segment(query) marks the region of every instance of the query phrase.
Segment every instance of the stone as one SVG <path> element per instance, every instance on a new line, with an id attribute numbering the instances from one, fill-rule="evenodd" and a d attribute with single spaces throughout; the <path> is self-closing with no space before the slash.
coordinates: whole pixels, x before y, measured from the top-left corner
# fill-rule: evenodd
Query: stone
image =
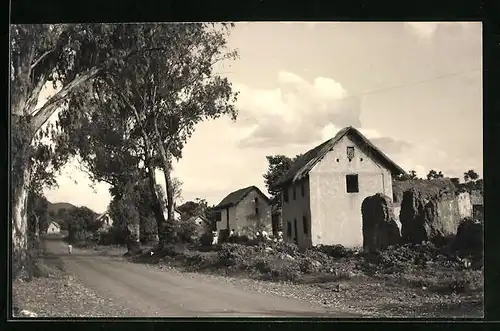
<path id="1" fill-rule="evenodd" d="M 445 245 L 449 237 L 454 235 L 457 229 L 460 217 L 457 199 L 454 199 L 448 195 L 442 194 L 429 195 L 412 188 L 404 192 L 401 207 L 400 219 L 401 225 L 401 235 L 403 243 L 419 244 L 423 242 L 430 242 L 439 246 Z"/>
<path id="2" fill-rule="evenodd" d="M 400 234 L 398 226 L 395 220 L 392 203 L 389 197 L 379 193 L 365 198 L 361 205 L 362 213 L 363 235 L 363 250 L 368 253 L 384 249 L 392 245 L 396 245 L 400 243 Z"/>
<path id="3" fill-rule="evenodd" d="M 461 222 L 459 226 L 455 237 L 451 245 L 454 250 L 459 252 L 461 255 L 465 256 L 472 255 L 476 261 L 477 260 L 482 258 L 483 246 L 483 224 L 470 218 L 466 218 Z M 472 263 L 468 261 L 470 263 L 464 262 L 464 265 Z"/>

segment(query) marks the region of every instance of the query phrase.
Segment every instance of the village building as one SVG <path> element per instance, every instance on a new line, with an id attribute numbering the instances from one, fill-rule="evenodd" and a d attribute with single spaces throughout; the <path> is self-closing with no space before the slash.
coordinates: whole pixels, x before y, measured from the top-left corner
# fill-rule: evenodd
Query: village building
<path id="1" fill-rule="evenodd" d="M 484 221 L 484 198 L 482 194 L 478 191 L 472 191 L 470 197 L 471 195 L 472 213 L 472 217 L 480 221 Z"/>
<path id="2" fill-rule="evenodd" d="M 61 232 L 61 228 L 59 224 L 56 222 L 52 221 L 49 225 L 47 229 L 47 234 L 59 234 Z"/>
<path id="3" fill-rule="evenodd" d="M 214 229 L 213 225 L 208 219 L 203 216 L 194 216 L 189 219 L 189 220 L 197 225 L 197 234 L 200 235 L 212 232 Z"/>
<path id="4" fill-rule="evenodd" d="M 100 222 L 101 224 L 101 228 L 98 230 L 102 231 L 106 231 L 110 229 L 113 225 L 114 221 L 113 220 L 109 214 L 109 211 L 106 211 L 98 216 L 97 215 L 96 221 Z"/>
<path id="5" fill-rule="evenodd" d="M 333 138 L 310 150 L 298 158 L 290 168 L 275 185 L 282 189 L 282 211 L 281 215 L 283 223 L 285 240 L 296 243 L 301 247 L 309 247 L 321 244 L 326 245 L 339 244 L 349 247 L 360 247 L 363 243 L 361 205 L 364 199 L 369 196 L 380 193 L 392 198 L 392 177 L 406 173 L 356 129 L 352 127 L 346 127 L 338 132 Z"/>
<path id="6" fill-rule="evenodd" d="M 255 232 L 264 230 L 268 232 L 272 232 L 271 217 L 271 207 L 269 198 L 256 186 L 249 186 L 233 192 L 228 195 L 215 207 L 216 217 L 216 230 L 222 238 L 226 237 L 232 229 L 237 234 L 254 235 Z"/>

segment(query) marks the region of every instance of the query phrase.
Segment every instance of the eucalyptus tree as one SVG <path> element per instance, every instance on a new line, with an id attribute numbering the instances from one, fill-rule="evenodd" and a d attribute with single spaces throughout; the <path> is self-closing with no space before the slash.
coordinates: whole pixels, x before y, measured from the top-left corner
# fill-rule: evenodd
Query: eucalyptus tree
<path id="1" fill-rule="evenodd" d="M 123 155 L 139 158 L 141 162 L 131 161 L 129 165 L 140 164 L 147 176 L 150 189 L 154 196 L 154 207 L 155 217 L 158 223 L 160 240 L 164 243 L 174 237 L 174 186 L 171 174 L 173 158 L 180 159 L 185 144 L 194 131 L 196 124 L 207 119 L 214 119 L 227 114 L 235 120 L 237 113 L 234 104 L 237 96 L 228 80 L 214 72 L 214 65 L 219 62 L 236 59 L 236 52 L 227 49 L 227 38 L 232 25 L 222 24 L 190 23 L 186 24 L 141 24 L 140 33 L 141 48 L 154 49 L 150 52 L 136 53 L 127 58 L 127 65 L 104 71 L 94 78 L 94 84 L 85 91 L 72 97 L 68 109 L 61 113 L 60 127 L 67 132 L 70 142 L 66 146 L 77 146 L 83 142 L 71 137 L 75 127 L 80 127 L 81 121 L 74 118 L 91 108 L 96 107 L 95 116 L 103 116 L 101 121 L 108 122 L 106 129 L 112 131 L 114 126 L 123 126 L 130 142 L 127 146 L 118 148 Z M 167 219 L 165 220 L 155 188 L 156 184 L 154 172 L 157 167 L 163 170 L 166 186 Z M 117 116 L 113 121 L 108 120 L 108 112 Z M 89 105 L 89 99 L 95 100 Z M 96 147 L 89 145 L 90 150 Z M 94 117 L 92 121 L 100 121 Z M 80 137 L 88 137 L 85 133 Z"/>
<path id="2" fill-rule="evenodd" d="M 28 258 L 27 231 L 27 201 L 29 188 L 36 179 L 33 175 L 33 163 L 31 150 L 33 140 L 56 110 L 65 105 L 69 97 L 96 76 L 110 70 L 116 71 L 125 64 L 130 56 L 152 50 L 143 47 L 142 34 L 138 33 L 140 26 L 123 24 L 39 24 L 35 25 L 10 25 L 10 84 L 11 120 L 11 207 L 13 270 L 15 276 L 26 263 Z M 58 91 L 42 104 L 38 105 L 41 92 L 48 84 L 53 84 Z"/>

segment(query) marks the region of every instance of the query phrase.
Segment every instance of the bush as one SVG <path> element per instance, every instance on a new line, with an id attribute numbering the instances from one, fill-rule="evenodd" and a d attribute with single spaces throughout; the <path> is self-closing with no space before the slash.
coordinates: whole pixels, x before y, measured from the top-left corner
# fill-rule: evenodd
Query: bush
<path id="1" fill-rule="evenodd" d="M 197 226 L 193 219 L 183 219 L 185 220 L 180 220 L 177 224 L 176 229 L 177 237 L 180 242 L 189 243 L 191 243 L 195 241 L 195 236 L 197 232 Z"/>
<path id="2" fill-rule="evenodd" d="M 200 245 L 203 246 L 211 246 L 213 238 L 213 233 L 209 232 L 210 233 L 205 233 L 200 236 L 199 241 Z"/>
<path id="3" fill-rule="evenodd" d="M 346 258 L 351 257 L 355 255 L 355 251 L 351 249 L 347 249 L 347 248 L 341 245 L 320 245 L 316 247 L 317 250 L 324 253 L 329 256 L 335 258 Z"/>

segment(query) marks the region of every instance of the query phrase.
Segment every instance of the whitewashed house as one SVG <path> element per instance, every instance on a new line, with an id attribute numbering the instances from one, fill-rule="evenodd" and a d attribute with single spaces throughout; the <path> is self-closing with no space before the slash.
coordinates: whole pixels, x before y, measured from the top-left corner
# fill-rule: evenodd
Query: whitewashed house
<path id="1" fill-rule="evenodd" d="M 103 213 L 96 218 L 97 221 L 101 222 L 101 228 L 99 228 L 103 231 L 106 231 L 110 229 L 113 225 L 114 221 L 113 220 L 110 216 L 108 211 L 107 211 Z"/>
<path id="2" fill-rule="evenodd" d="M 216 226 L 217 232 L 227 234 L 232 230 L 239 234 L 251 235 L 256 231 L 266 230 L 270 234 L 272 230 L 271 219 L 271 207 L 269 198 L 256 186 L 249 186 L 233 192 L 228 195 L 215 207 L 216 215 Z"/>
<path id="3" fill-rule="evenodd" d="M 282 216 L 285 240 L 295 242 L 302 247 L 308 247 L 320 244 L 326 245 L 339 244 L 349 247 L 363 246 L 361 203 L 367 197 L 381 192 L 392 199 L 392 176 L 404 174 L 404 170 L 392 161 L 355 128 L 347 127 L 338 132 L 335 137 L 310 150 L 297 159 L 287 173 L 274 185 L 282 189 Z"/>
<path id="4" fill-rule="evenodd" d="M 61 230 L 60 225 L 57 223 L 53 221 L 49 224 L 47 231 L 47 234 L 59 234 Z"/>

